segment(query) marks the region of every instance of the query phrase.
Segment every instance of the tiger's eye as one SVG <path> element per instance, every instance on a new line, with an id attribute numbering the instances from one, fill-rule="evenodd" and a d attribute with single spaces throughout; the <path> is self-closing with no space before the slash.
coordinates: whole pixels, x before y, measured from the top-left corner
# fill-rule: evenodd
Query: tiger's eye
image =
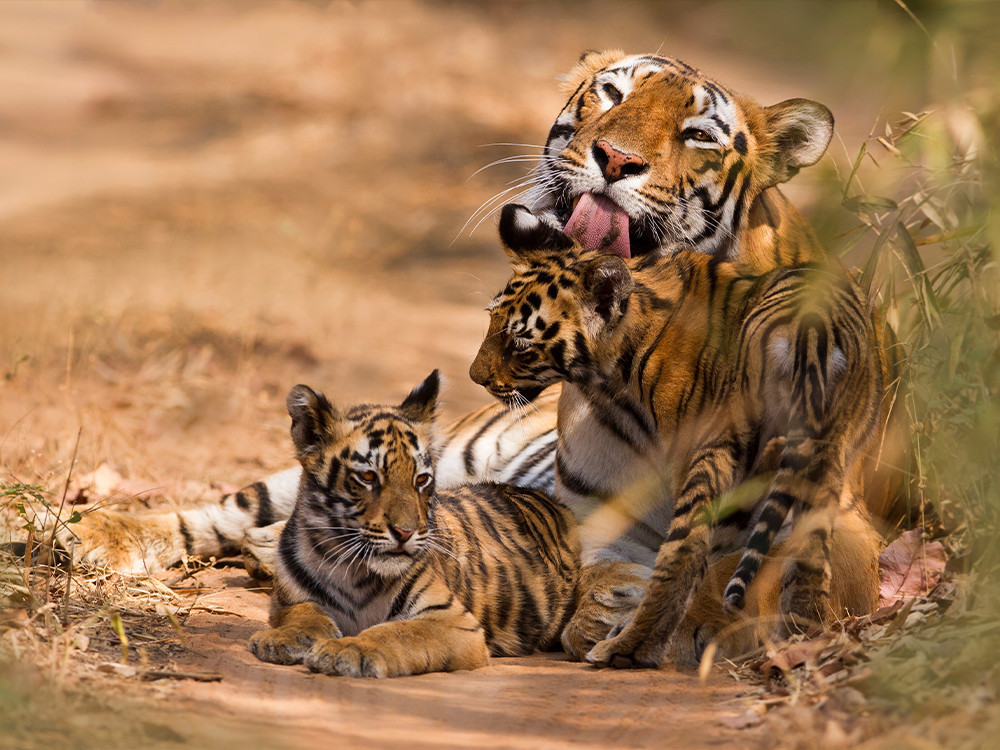
<path id="1" fill-rule="evenodd" d="M 709 133 L 703 130 L 695 128 L 689 128 L 682 132 L 682 138 L 685 140 L 691 140 L 702 143 L 715 143 L 716 139 Z"/>
<path id="2" fill-rule="evenodd" d="M 415 479 L 415 486 L 419 489 L 426 487 L 430 482 L 432 478 L 431 474 L 427 473 L 422 473 L 417 475 Z"/>

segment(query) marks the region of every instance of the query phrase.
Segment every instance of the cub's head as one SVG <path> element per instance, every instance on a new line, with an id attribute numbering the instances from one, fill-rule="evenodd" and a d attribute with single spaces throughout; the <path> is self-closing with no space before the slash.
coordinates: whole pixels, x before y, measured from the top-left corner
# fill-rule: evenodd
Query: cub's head
<path id="1" fill-rule="evenodd" d="M 379 575 L 399 575 L 433 544 L 434 482 L 433 423 L 440 383 L 437 369 L 397 406 L 357 406 L 344 410 L 338 409 L 323 395 L 304 385 L 296 385 L 287 396 L 287 407 L 292 420 L 291 435 L 302 470 L 297 509 L 299 529 L 331 565 L 363 565 Z"/>
<path id="2" fill-rule="evenodd" d="M 603 249 L 626 257 L 648 253 L 671 253 L 676 245 L 705 252 L 738 251 L 753 201 L 766 189 L 790 179 L 802 167 L 814 164 L 824 153 L 832 136 L 833 116 L 824 105 L 804 99 L 791 99 L 766 108 L 733 92 L 680 60 L 654 55 L 629 56 L 619 51 L 586 53 L 565 81 L 570 98 L 551 128 L 528 203 L 534 210 L 541 210 L 589 249 Z"/>
<path id="3" fill-rule="evenodd" d="M 530 403 L 546 386 L 561 380 L 580 383 L 591 377 L 599 363 L 599 347 L 605 333 L 615 328 L 624 315 L 634 285 L 629 269 L 619 256 L 582 251 L 576 241 L 537 217 L 522 205 L 506 205 L 500 217 L 500 235 L 515 272 L 503 290 L 489 303 L 490 323 L 488 332 L 470 369 L 470 378 L 512 409 Z"/>

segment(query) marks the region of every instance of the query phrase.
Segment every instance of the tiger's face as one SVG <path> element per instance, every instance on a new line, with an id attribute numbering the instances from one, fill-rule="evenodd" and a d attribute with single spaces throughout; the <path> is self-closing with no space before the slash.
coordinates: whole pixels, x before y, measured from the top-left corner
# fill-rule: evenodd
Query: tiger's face
<path id="1" fill-rule="evenodd" d="M 287 404 L 292 421 L 291 432 L 297 456 L 303 468 L 298 500 L 301 517 L 300 527 L 311 545 L 332 565 L 361 565 L 384 577 L 399 576 L 434 543 L 434 475 L 435 459 L 432 449 L 433 420 L 439 387 L 437 370 L 415 388 L 399 407 L 356 406 L 345 412 L 338 411 L 325 396 L 304 385 L 296 385 L 288 395 Z"/>
<path id="2" fill-rule="evenodd" d="M 526 202 L 533 211 L 545 210 L 549 218 L 588 249 L 601 250 L 626 257 L 651 253 L 667 254 L 677 247 L 737 254 L 752 203 L 762 191 L 790 179 L 800 168 L 815 163 L 824 153 L 832 135 L 833 118 L 826 106 L 804 99 L 791 99 L 767 108 L 734 93 L 679 60 L 653 55 L 631 56 L 615 51 L 586 54 L 566 79 L 571 96 L 551 128 L 532 192 Z"/>
<path id="3" fill-rule="evenodd" d="M 503 290 L 489 303 L 490 321 L 488 332 L 470 369 L 470 378 L 510 408 L 522 407 L 536 398 L 546 387 L 557 381 L 584 382 L 591 374 L 603 339 L 622 317 L 633 286 L 632 277 L 622 258 L 583 251 L 579 244 L 522 206 L 510 204 L 504 207 L 499 224 L 500 235 L 515 271 Z"/>

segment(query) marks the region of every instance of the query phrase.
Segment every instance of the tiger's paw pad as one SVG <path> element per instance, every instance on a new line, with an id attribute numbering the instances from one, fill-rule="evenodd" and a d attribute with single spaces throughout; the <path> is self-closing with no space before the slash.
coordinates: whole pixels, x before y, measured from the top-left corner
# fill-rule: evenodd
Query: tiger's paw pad
<path id="1" fill-rule="evenodd" d="M 390 669 L 389 660 L 381 650 L 363 644 L 352 638 L 318 641 L 306 656 L 304 663 L 311 671 L 331 675 L 358 677 L 383 678 L 397 676 L 398 671 Z"/>
<path id="2" fill-rule="evenodd" d="M 298 664 L 302 662 L 315 642 L 315 636 L 295 628 L 271 628 L 254 633 L 251 637 L 247 648 L 260 660 L 270 663 L 286 665 Z"/>

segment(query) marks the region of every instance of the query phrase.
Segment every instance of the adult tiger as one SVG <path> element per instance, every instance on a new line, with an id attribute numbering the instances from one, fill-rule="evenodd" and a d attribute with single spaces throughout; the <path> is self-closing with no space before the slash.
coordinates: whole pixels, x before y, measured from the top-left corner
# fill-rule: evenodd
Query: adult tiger
<path id="1" fill-rule="evenodd" d="M 763 108 L 679 60 L 655 55 L 631 56 L 616 52 L 586 53 L 564 82 L 570 97 L 551 128 L 529 202 L 551 222 L 565 227 L 585 246 L 622 254 L 668 255 L 680 246 L 723 255 L 757 272 L 823 258 L 823 252 L 807 223 L 776 187 L 821 157 L 832 135 L 832 117 L 823 105 L 798 98 Z M 551 490 L 570 499 L 580 499 L 596 489 L 583 484 L 573 466 L 617 455 L 616 436 L 590 414 L 584 401 L 570 388 L 543 393 L 526 419 L 492 405 L 462 418 L 441 432 L 438 486 L 446 487 L 487 479 Z M 216 555 L 238 550 L 246 537 L 248 550 L 269 569 L 281 522 L 291 514 L 300 472 L 295 469 L 272 476 L 212 505 L 174 513 L 143 515 L 91 514 L 70 529 L 78 536 L 77 558 L 137 572 L 169 565 L 187 554 Z M 645 584 L 643 570 L 619 559 L 584 572 L 584 599 L 567 632 L 566 646 L 575 657 L 586 653 L 636 602 Z M 873 458 L 866 470 L 865 499 L 876 517 L 885 517 L 898 488 L 892 460 Z M 608 471 L 624 485 L 631 481 L 628 465 L 608 464 Z M 555 467 L 557 410 L 559 414 L 560 467 Z M 59 528 L 57 536 L 65 541 L 69 531 Z M 888 425 L 888 399 L 881 424 Z"/>

